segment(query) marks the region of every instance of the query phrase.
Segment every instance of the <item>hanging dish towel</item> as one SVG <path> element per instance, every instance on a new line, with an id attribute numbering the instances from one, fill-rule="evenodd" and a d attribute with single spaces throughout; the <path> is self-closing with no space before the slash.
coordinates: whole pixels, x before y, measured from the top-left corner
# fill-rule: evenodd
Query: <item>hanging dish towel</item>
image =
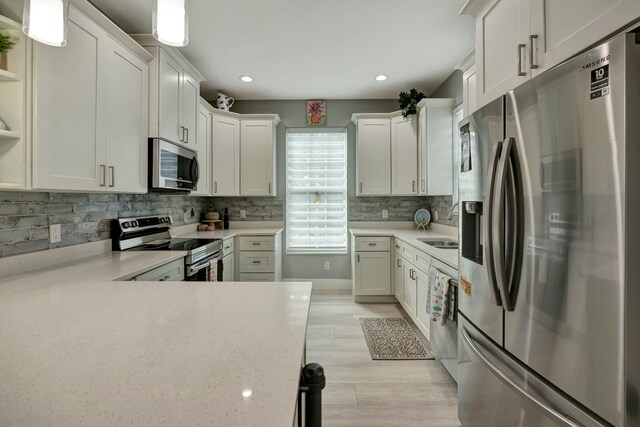
<path id="1" fill-rule="evenodd" d="M 431 319 L 435 322 L 441 325 L 445 324 L 447 320 L 450 301 L 449 294 L 451 277 L 443 273 L 431 265 L 429 272 L 430 298 L 430 305 Z"/>
<path id="2" fill-rule="evenodd" d="M 214 282 L 218 281 L 218 264 L 217 260 L 209 262 L 209 265 L 206 270 L 207 271 L 206 280 L 210 282 Z"/>

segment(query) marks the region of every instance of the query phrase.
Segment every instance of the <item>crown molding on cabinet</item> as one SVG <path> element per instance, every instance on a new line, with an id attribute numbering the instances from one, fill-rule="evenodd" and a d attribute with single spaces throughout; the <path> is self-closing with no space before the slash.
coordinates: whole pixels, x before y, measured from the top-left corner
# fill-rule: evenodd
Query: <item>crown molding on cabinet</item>
<path id="1" fill-rule="evenodd" d="M 272 120 L 275 127 L 281 122 L 281 117 L 277 114 L 244 114 L 228 111 L 220 110 L 212 106 L 212 113 L 219 116 L 228 117 L 240 120 Z"/>
<path id="2" fill-rule="evenodd" d="M 86 0 L 71 0 L 70 6 L 74 8 L 92 20 L 109 33 L 109 36 L 131 51 L 132 53 L 148 63 L 153 59 L 153 56 L 130 36 L 126 33 L 98 9 Z"/>
<path id="3" fill-rule="evenodd" d="M 454 66 L 454 70 L 460 70 L 463 72 L 467 71 L 476 61 L 476 52 L 475 48 L 469 52 Z"/>
<path id="4" fill-rule="evenodd" d="M 206 79 L 191 63 L 188 59 L 184 57 L 178 49 L 161 43 L 150 34 L 132 34 L 130 37 L 144 47 L 157 47 L 162 49 L 177 61 L 188 73 L 191 76 L 199 83 L 206 81 Z"/>
<path id="5" fill-rule="evenodd" d="M 495 0 L 467 0 L 467 1 L 461 10 L 460 9 L 459 15 L 470 15 L 475 17 L 489 2 Z"/>
<path id="6" fill-rule="evenodd" d="M 351 122 L 357 124 L 358 120 L 365 119 L 391 119 L 402 115 L 402 110 L 392 112 L 388 113 L 355 113 L 352 115 Z"/>

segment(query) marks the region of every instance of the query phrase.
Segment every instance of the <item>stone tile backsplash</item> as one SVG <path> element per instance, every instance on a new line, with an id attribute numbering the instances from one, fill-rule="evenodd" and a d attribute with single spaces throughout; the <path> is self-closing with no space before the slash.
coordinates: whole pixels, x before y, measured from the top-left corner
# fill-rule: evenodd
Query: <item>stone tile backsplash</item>
<path id="1" fill-rule="evenodd" d="M 447 219 L 453 203 L 452 200 L 453 200 L 452 196 L 426 196 L 428 208 L 432 215 L 432 221 L 435 223 L 457 227 L 458 227 L 458 210 L 455 211 L 452 220 Z M 438 211 L 438 220 L 435 220 L 435 212 Z"/>
<path id="2" fill-rule="evenodd" d="M 15 192 L 0 192 L 0 257 L 50 249 L 101 240 L 110 239 L 110 219 L 159 214 L 171 214 L 176 225 L 184 224 L 182 213 L 193 208 L 197 214 L 186 222 L 198 222 L 205 207 L 205 198 L 156 194 L 136 195 Z M 49 226 L 53 224 L 61 224 L 62 242 L 54 244 L 49 244 Z"/>

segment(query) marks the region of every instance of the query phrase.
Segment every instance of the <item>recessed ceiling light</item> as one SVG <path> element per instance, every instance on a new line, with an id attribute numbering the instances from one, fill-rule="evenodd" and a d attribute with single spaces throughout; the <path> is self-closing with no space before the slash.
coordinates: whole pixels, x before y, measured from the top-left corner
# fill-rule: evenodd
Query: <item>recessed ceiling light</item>
<path id="1" fill-rule="evenodd" d="M 253 78 L 249 76 L 245 75 L 243 75 L 239 77 L 241 81 L 248 83 L 253 81 Z"/>
<path id="2" fill-rule="evenodd" d="M 388 76 L 386 75 L 381 74 L 381 75 L 376 76 L 375 80 L 376 79 L 378 81 L 384 81 L 388 79 Z"/>

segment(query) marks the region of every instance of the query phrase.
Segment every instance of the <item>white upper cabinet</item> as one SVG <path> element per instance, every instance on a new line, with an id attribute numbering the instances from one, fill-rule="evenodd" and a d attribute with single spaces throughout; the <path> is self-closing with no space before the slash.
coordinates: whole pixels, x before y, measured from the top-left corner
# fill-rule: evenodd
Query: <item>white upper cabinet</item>
<path id="1" fill-rule="evenodd" d="M 34 71 L 33 156 L 33 188 L 44 190 L 72 190 L 95 191 L 105 187 L 106 159 L 104 128 L 99 128 L 99 120 L 104 117 L 104 104 L 101 99 L 105 88 L 99 79 L 100 71 L 105 68 L 104 56 L 100 54 L 100 40 L 106 38 L 106 33 L 91 20 L 70 6 L 68 25 L 67 44 L 64 48 L 51 47 L 40 43 L 34 43 L 33 54 Z"/>
<path id="2" fill-rule="evenodd" d="M 190 195 L 205 196 L 210 195 L 211 189 L 211 150 L 212 114 L 213 108 L 204 99 L 200 98 L 197 124 L 198 128 L 197 138 L 196 139 L 197 143 L 191 148 L 197 150 L 199 167 L 199 176 L 196 191 L 192 191 Z"/>
<path id="3" fill-rule="evenodd" d="M 148 100 L 148 64 L 130 52 L 130 51 L 108 37 L 106 43 L 106 72 L 104 76 L 106 80 L 106 118 L 105 129 L 107 153 L 106 161 L 108 174 L 107 185 L 109 191 L 132 193 L 146 193 L 148 181 L 147 170 Z"/>
<path id="4" fill-rule="evenodd" d="M 241 120 L 240 147 L 240 157 L 241 171 L 240 180 L 241 196 L 276 196 L 276 123 L 272 120 Z"/>
<path id="5" fill-rule="evenodd" d="M 422 100 L 418 105 L 419 143 L 420 149 L 420 171 L 421 175 L 420 188 L 426 188 L 425 194 L 431 196 L 453 194 L 453 118 L 452 111 L 456 99 L 445 98 L 439 99 L 432 98 Z"/>
<path id="6" fill-rule="evenodd" d="M 392 195 L 418 195 L 418 136 L 417 121 L 415 116 L 405 118 L 400 115 L 391 118 L 391 171 Z"/>
<path id="7" fill-rule="evenodd" d="M 236 118 L 215 114 L 212 117 L 212 160 L 211 164 L 212 174 L 212 195 L 217 196 L 240 196 L 240 120 Z"/>
<path id="8" fill-rule="evenodd" d="M 158 99 L 159 105 L 157 129 L 150 129 L 150 136 L 160 136 L 175 142 L 183 141 L 184 136 L 181 113 L 182 109 L 183 77 L 183 70 L 179 63 L 163 50 L 159 49 Z"/>
<path id="9" fill-rule="evenodd" d="M 148 123 L 147 119 L 148 61 L 152 58 L 144 49 L 132 42 L 129 38 L 89 4 L 70 7 L 67 46 L 61 49 L 34 42 L 33 55 L 33 99 L 32 148 L 33 152 L 32 187 L 39 190 L 100 191 L 142 193 L 146 192 L 146 151 Z M 60 104 L 63 99 L 64 109 Z"/>
<path id="10" fill-rule="evenodd" d="M 357 177 L 357 184 L 356 195 L 361 196 L 387 196 L 391 194 L 391 122 L 388 114 L 377 115 L 386 117 L 377 118 L 373 115 L 366 115 L 354 114 L 353 120 L 357 127 L 357 153 L 356 157 Z"/>
<path id="11" fill-rule="evenodd" d="M 531 8 L 531 38 L 529 48 L 533 50 L 532 60 L 530 64 L 533 68 L 533 75 L 537 74 L 558 64 L 611 34 L 619 30 L 640 17 L 640 1 L 636 0 L 530 0 Z"/>
<path id="12" fill-rule="evenodd" d="M 624 28 L 640 18 L 640 1 L 636 0 L 469 0 L 460 13 L 476 16 L 476 75 L 475 80 L 478 108 L 499 97 L 528 79 L 547 70 Z"/>
<path id="13" fill-rule="evenodd" d="M 188 144 L 193 150 L 198 134 L 198 123 L 200 100 L 200 85 L 205 79 L 181 53 L 175 48 L 161 44 L 150 35 L 133 35 L 132 37 L 148 50 L 154 56 L 150 64 L 149 111 L 149 136 L 164 138 L 173 142 Z"/>

